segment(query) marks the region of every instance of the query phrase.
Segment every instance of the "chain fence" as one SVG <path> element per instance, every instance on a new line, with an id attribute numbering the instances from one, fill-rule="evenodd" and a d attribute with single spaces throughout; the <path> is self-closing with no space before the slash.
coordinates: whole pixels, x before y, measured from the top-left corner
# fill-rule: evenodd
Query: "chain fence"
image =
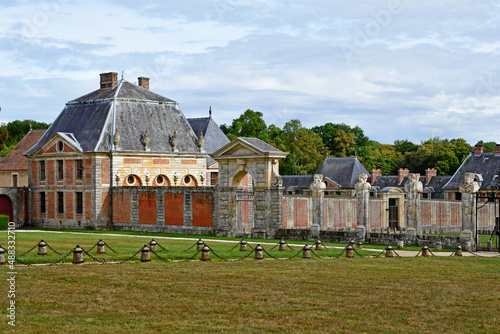
<path id="1" fill-rule="evenodd" d="M 59 259 L 49 263 L 30 263 L 25 260 L 19 258 L 30 253 L 38 246 L 38 244 L 30 249 L 19 255 L 15 256 L 15 262 L 25 266 L 42 265 L 50 266 L 62 263 L 68 256 L 74 252 L 74 248 Z M 87 250 L 82 248 L 84 254 L 89 257 L 91 261 L 101 264 L 121 264 L 126 263 L 134 259 L 141 252 L 142 247 L 130 257 L 122 261 L 102 260 L 97 258 L 90 253 L 98 244 L 97 242 L 94 246 Z M 251 251 L 239 258 L 229 258 L 221 255 L 215 249 L 204 243 L 212 254 L 217 258 L 224 261 L 241 261 L 247 259 L 255 253 L 256 249 L 251 246 Z M 268 250 L 262 248 L 262 252 L 267 256 L 275 260 L 292 260 L 304 252 L 304 246 L 290 257 L 282 257 L 276 256 L 270 253 L 274 249 L 281 243 L 278 243 Z M 334 259 L 339 258 L 345 254 L 349 247 L 343 248 L 342 252 L 336 256 L 327 254 L 318 254 L 313 248 L 314 245 L 310 247 L 310 253 L 315 257 L 322 260 Z M 392 249 L 388 246 L 379 253 L 367 256 L 361 255 L 355 248 L 351 248 L 354 254 L 362 258 L 377 258 L 388 252 L 389 250 L 393 252 L 396 257 L 402 257 L 396 250 Z M 484 255 L 470 251 L 465 251 L 472 256 L 486 258 L 500 258 L 500 254 L 494 256 Z M 414 257 L 421 256 L 424 250 L 431 256 L 437 256 L 429 248 L 424 246 L 420 250 Z M 157 258 L 165 262 L 173 260 L 165 257 L 150 249 L 150 252 L 154 254 Z M 189 261 L 194 259 L 202 252 L 198 249 L 195 254 L 185 260 Z M 63 255 L 58 252 L 45 242 L 48 248 L 58 255 Z M 200 242 L 198 241 L 183 252 L 185 252 L 193 248 Z M 232 251 L 242 243 L 239 242 L 228 251 Z M 457 252 L 455 249 L 449 256 L 455 256 Z M 104 242 L 109 249 L 115 253 L 117 252 Z M 166 250 L 166 248 L 156 243 L 160 248 Z M 295 250 L 286 243 L 291 250 Z"/>

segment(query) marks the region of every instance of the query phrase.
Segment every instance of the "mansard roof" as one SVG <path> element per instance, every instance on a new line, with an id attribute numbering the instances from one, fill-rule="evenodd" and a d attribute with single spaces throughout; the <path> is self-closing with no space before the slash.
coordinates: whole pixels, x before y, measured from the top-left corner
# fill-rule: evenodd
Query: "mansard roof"
<path id="1" fill-rule="evenodd" d="M 331 158 L 326 158 L 322 164 L 317 170 L 314 174 L 321 174 L 325 177 L 327 177 L 339 185 L 343 188 L 353 188 L 358 180 L 358 174 L 363 173 L 369 175 L 371 175 L 356 157 L 329 157 Z"/>
<path id="2" fill-rule="evenodd" d="M 149 147 L 151 152 L 174 152 L 170 141 L 176 130 L 178 141 L 177 150 L 181 153 L 198 153 L 197 137 L 181 110 L 176 102 L 121 79 L 114 88 L 102 88 L 67 103 L 63 110 L 39 142 L 25 154 L 33 155 L 48 141 L 58 133 L 66 133 L 74 137 L 84 152 L 108 152 L 110 148 L 114 130 L 118 130 L 121 138 L 117 150 L 128 152 L 146 151 L 142 140 L 146 132 L 150 138 Z"/>

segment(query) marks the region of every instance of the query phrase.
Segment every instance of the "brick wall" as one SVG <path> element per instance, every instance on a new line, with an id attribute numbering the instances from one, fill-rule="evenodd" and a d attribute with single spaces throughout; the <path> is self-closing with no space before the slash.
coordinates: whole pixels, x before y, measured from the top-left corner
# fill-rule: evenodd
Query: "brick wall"
<path id="1" fill-rule="evenodd" d="M 74 167 L 74 163 L 75 163 L 73 159 L 68 159 L 66 160 L 65 161 L 65 171 L 66 185 L 73 185 Z"/>
<path id="2" fill-rule="evenodd" d="M 131 210 L 132 212 L 131 203 L 131 192 L 113 192 L 113 216 L 114 222 L 119 223 L 131 223 Z"/>
<path id="3" fill-rule="evenodd" d="M 51 191 L 48 191 L 46 197 L 47 195 L 47 206 L 48 218 L 50 219 L 54 219 L 55 217 L 56 208 L 55 203 L 55 193 Z"/>
<path id="4" fill-rule="evenodd" d="M 46 176 L 47 184 L 50 185 L 54 185 L 55 183 L 55 164 L 54 160 L 47 160 L 46 163 Z"/>
<path id="5" fill-rule="evenodd" d="M 109 158 L 105 158 L 101 159 L 101 178 L 102 184 L 109 184 L 110 182 L 109 173 L 110 175 L 110 162 Z"/>
<path id="6" fill-rule="evenodd" d="M 192 208 L 193 222 L 193 226 L 198 226 L 213 227 L 213 193 L 193 193 L 192 198 Z"/>
<path id="7" fill-rule="evenodd" d="M 139 192 L 139 224 L 156 224 L 157 220 L 156 215 L 157 208 L 156 201 L 156 192 Z"/>
<path id="8" fill-rule="evenodd" d="M 85 159 L 84 162 L 84 174 L 85 182 L 83 182 L 87 185 L 91 185 L 92 183 L 92 160 L 90 159 Z"/>
<path id="9" fill-rule="evenodd" d="M 184 198 L 184 193 L 165 193 L 164 198 L 164 205 L 165 225 L 183 225 L 184 219 L 184 206 L 183 202 Z"/>
<path id="10" fill-rule="evenodd" d="M 74 193 L 69 191 L 64 193 L 65 216 L 66 219 L 73 219 L 74 217 Z"/>

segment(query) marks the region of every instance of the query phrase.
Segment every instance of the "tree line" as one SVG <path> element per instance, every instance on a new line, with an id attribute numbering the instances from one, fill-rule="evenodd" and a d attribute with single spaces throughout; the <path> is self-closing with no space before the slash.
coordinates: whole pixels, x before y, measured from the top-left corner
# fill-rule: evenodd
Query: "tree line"
<path id="1" fill-rule="evenodd" d="M 31 129 L 35 130 L 42 129 L 47 129 L 51 125 L 43 122 L 39 122 L 32 120 L 16 120 L 0 126 L 0 157 L 5 157 L 17 144 Z"/>
<path id="2" fill-rule="evenodd" d="M 392 144 L 382 144 L 367 137 L 359 126 L 352 127 L 342 123 L 329 123 L 311 128 L 304 127 L 299 120 L 289 120 L 281 129 L 273 124 L 267 126 L 261 112 L 248 109 L 229 125 L 223 124 L 219 127 L 231 140 L 237 137 L 256 137 L 290 154 L 280 164 L 280 174 L 285 175 L 310 175 L 319 167 L 326 157 L 357 157 L 369 172 L 373 169 L 380 169 L 383 175 L 396 175 L 399 168 L 407 168 L 412 172 L 424 174 L 426 168 L 435 168 L 439 175 L 452 175 L 471 151 L 472 146 L 463 139 L 459 138 L 449 140 L 436 137 L 416 144 L 408 140 L 397 140 Z M 486 152 L 494 151 L 495 142 L 481 142 Z"/>

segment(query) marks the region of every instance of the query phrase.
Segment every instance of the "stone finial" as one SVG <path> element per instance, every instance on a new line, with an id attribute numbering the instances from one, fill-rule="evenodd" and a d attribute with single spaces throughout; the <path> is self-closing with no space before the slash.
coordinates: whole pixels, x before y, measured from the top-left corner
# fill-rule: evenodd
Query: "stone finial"
<path id="1" fill-rule="evenodd" d="M 200 132 L 198 139 L 198 145 L 200 149 L 200 151 L 203 151 L 204 149 L 205 140 L 204 137 L 203 132 Z"/>
<path id="2" fill-rule="evenodd" d="M 173 135 L 171 137 L 171 144 L 174 151 L 174 152 L 178 152 L 177 146 L 178 144 L 178 138 L 177 131 L 174 131 Z"/>
<path id="3" fill-rule="evenodd" d="M 326 185 L 322 182 L 323 178 L 323 175 L 321 174 L 315 174 L 313 177 L 313 182 L 310 186 L 310 189 L 313 191 L 322 191 L 326 189 Z"/>
<path id="4" fill-rule="evenodd" d="M 148 132 L 148 130 L 146 129 L 142 137 L 142 142 L 145 148 L 145 150 L 149 150 L 149 146 L 150 140 Z"/>
<path id="5" fill-rule="evenodd" d="M 120 142 L 121 136 L 120 138 L 120 134 L 118 128 L 116 128 L 115 131 L 115 133 L 113 137 L 113 142 L 115 147 L 118 147 Z"/>
<path id="6" fill-rule="evenodd" d="M 464 181 L 459 187 L 459 191 L 462 193 L 476 193 L 479 189 L 479 185 L 477 181 L 474 181 L 475 175 L 475 173 L 474 173 L 469 172 L 464 174 Z"/>

